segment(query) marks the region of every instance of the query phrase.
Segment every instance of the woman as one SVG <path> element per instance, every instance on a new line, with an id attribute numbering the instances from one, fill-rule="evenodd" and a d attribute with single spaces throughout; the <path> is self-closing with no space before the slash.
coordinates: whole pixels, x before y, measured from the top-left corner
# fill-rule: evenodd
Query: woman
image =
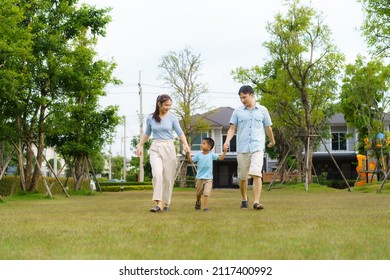
<path id="1" fill-rule="evenodd" d="M 153 133 L 153 141 L 149 150 L 150 162 L 152 169 L 153 196 L 152 200 L 156 201 L 156 206 L 150 209 L 151 212 L 169 211 L 169 207 L 171 200 L 176 170 L 176 152 L 174 144 L 174 138 L 172 133 L 173 129 L 179 137 L 184 146 L 185 152 L 190 152 L 190 148 L 188 144 L 185 136 L 181 128 L 178 120 L 174 115 L 169 113 L 172 103 L 172 101 L 169 95 L 164 94 L 157 97 L 155 112 L 147 117 L 145 133 L 140 141 L 139 145 L 136 152 L 138 157 L 142 155 L 143 147 L 144 144 Z"/>

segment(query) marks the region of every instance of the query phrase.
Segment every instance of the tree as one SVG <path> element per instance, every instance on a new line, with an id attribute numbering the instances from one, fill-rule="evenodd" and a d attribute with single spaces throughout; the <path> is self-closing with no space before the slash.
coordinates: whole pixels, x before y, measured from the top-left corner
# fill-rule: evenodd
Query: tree
<path id="1" fill-rule="evenodd" d="M 123 156 L 115 156 L 117 157 L 112 157 L 111 162 L 111 171 L 113 175 L 112 178 L 119 179 L 123 178 L 122 173 L 123 175 L 123 160 L 124 160 Z"/>
<path id="2" fill-rule="evenodd" d="M 362 4 L 365 16 L 363 25 L 361 27 L 362 32 L 366 38 L 368 45 L 375 54 L 381 57 L 389 57 L 390 53 L 390 4 L 388 0 L 359 0 Z"/>
<path id="3" fill-rule="evenodd" d="M 7 157 L 13 151 L 14 147 L 19 141 L 20 135 L 16 129 L 18 123 L 17 116 L 23 113 L 27 106 L 22 106 L 18 104 L 18 97 L 28 93 L 26 89 L 31 81 L 31 74 L 27 65 L 35 60 L 32 53 L 33 39 L 30 27 L 24 25 L 25 18 L 24 13 L 24 5 L 16 5 L 21 1 L 11 0 L 3 0 L 0 6 L 0 144 L 1 142 L 0 155 Z M 22 180 L 22 190 L 26 189 L 24 182 Z M 18 162 L 23 165 L 23 160 Z"/>
<path id="4" fill-rule="evenodd" d="M 193 121 L 193 117 L 199 112 L 208 109 L 206 104 L 200 100 L 201 96 L 207 93 L 207 88 L 200 80 L 200 75 L 201 63 L 200 54 L 194 54 L 188 47 L 179 52 L 172 51 L 162 57 L 162 61 L 159 66 L 162 70 L 160 77 L 172 89 L 173 105 L 173 111 L 180 119 L 183 131 L 187 139 L 189 145 L 191 146 L 192 142 L 192 137 L 203 132 L 211 130 L 207 120 L 198 117 L 196 122 Z M 185 187 L 185 182 L 187 166 L 185 161 L 180 172 L 180 186 Z"/>
<path id="5" fill-rule="evenodd" d="M 347 64 L 340 97 L 340 106 L 346 121 L 350 126 L 356 128 L 358 135 L 358 152 L 365 155 L 367 148 L 365 139 L 372 139 L 372 146 L 375 150 L 377 146 L 376 143 L 379 133 L 384 133 L 384 119 L 387 115 L 386 112 L 389 108 L 390 100 L 389 92 L 390 84 L 390 65 L 384 65 L 380 59 L 374 59 L 365 63 L 365 57 L 358 56 L 354 64 Z"/>
<path id="6" fill-rule="evenodd" d="M 104 172 L 105 166 L 105 156 L 100 151 L 99 153 L 92 155 L 91 159 L 91 163 L 95 173 L 97 174 L 101 174 Z"/>
<path id="7" fill-rule="evenodd" d="M 19 170 L 23 190 L 34 191 L 37 185 L 43 158 L 43 150 L 45 146 L 45 131 L 50 114 L 54 114 L 56 110 L 65 104 L 74 97 L 75 93 L 82 95 L 94 93 L 96 97 L 102 95 L 104 87 L 108 82 L 113 80 L 110 75 L 113 65 L 102 67 L 98 66 L 105 63 L 100 61 L 94 61 L 93 66 L 87 67 L 82 74 L 83 83 L 76 79 L 79 71 L 78 66 L 85 66 L 87 61 L 91 63 L 92 47 L 96 42 L 97 36 L 104 36 L 106 26 L 111 19 L 107 14 L 111 9 L 99 9 L 85 5 L 79 5 L 77 0 L 68 1 L 62 0 L 54 1 L 43 0 L 39 1 L 9 1 L 14 4 L 11 11 L 20 8 L 22 17 L 14 26 L 19 28 L 27 33 L 31 42 L 31 46 L 25 46 L 25 52 L 30 52 L 31 58 L 24 59 L 19 53 L 10 48 L 11 56 L 16 55 L 15 61 L 21 61 L 19 70 L 20 74 L 13 79 L 15 86 L 9 94 L 9 102 L 3 102 L 1 106 L 14 113 L 7 116 L 10 120 L 9 122 L 15 124 L 18 140 L 14 145 L 18 148 L 19 164 Z"/>
<path id="8" fill-rule="evenodd" d="M 270 109 L 275 127 L 279 134 L 286 135 L 290 139 L 301 139 L 301 146 L 305 147 L 306 162 L 305 169 L 307 176 L 306 183 L 311 182 L 312 157 L 316 142 L 318 133 L 323 133 L 327 119 L 332 111 L 332 101 L 336 98 L 337 82 L 337 76 L 340 72 L 343 63 L 344 57 L 331 42 L 329 27 L 324 23 L 322 14 L 317 12 L 309 6 L 300 5 L 300 0 L 291 1 L 286 15 L 279 13 L 275 16 L 275 21 L 267 24 L 266 28 L 271 39 L 263 44 L 269 53 L 269 60 L 262 66 L 256 66 L 251 69 L 240 68 L 233 72 L 234 77 L 241 81 L 248 81 L 255 84 L 255 89 L 262 94 L 260 102 Z"/>

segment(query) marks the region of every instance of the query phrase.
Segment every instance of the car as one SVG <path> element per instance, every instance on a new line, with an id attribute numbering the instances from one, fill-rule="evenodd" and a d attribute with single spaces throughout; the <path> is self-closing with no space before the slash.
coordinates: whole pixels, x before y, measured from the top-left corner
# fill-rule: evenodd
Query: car
<path id="1" fill-rule="evenodd" d="M 117 183 L 121 181 L 117 179 L 108 179 L 107 182 L 110 182 L 115 183 L 116 182 Z"/>

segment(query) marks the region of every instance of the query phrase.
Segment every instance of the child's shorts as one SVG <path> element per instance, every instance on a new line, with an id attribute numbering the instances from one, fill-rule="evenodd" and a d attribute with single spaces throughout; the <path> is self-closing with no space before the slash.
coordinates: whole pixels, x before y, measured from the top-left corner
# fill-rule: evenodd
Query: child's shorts
<path id="1" fill-rule="evenodd" d="M 210 196 L 212 188 L 213 182 L 213 180 L 209 179 L 196 179 L 196 183 L 195 188 L 196 186 L 196 192 L 197 196 L 201 196 L 202 194 L 205 196 Z"/>

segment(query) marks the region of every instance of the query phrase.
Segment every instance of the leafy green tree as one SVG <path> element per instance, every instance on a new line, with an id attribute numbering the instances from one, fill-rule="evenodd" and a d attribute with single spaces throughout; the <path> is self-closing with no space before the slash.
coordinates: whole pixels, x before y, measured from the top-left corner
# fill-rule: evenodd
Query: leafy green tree
<path id="1" fill-rule="evenodd" d="M 99 153 L 93 154 L 91 157 L 91 163 L 95 173 L 97 174 L 101 174 L 104 172 L 105 166 L 105 162 L 106 162 L 104 154 L 103 155 L 100 151 Z"/>
<path id="2" fill-rule="evenodd" d="M 50 114 L 56 114 L 58 108 L 65 106 L 76 95 L 102 95 L 104 87 L 111 78 L 109 73 L 113 66 L 100 66 L 106 62 L 92 60 L 93 53 L 92 48 L 96 42 L 97 36 L 104 36 L 106 26 L 111 19 L 108 15 L 109 9 L 99 9 L 85 5 L 79 5 L 77 0 L 69 1 L 65 0 L 51 1 L 47 0 L 35 1 L 11 1 L 7 0 L 6 3 L 12 6 L 10 10 L 15 12 L 15 24 L 11 26 L 16 30 L 23 30 L 26 38 L 26 43 L 20 44 L 20 48 L 10 48 L 9 52 L 16 62 L 20 61 L 20 69 L 15 66 L 12 70 L 19 70 L 20 75 L 14 77 L 13 82 L 15 86 L 13 90 L 8 93 L 9 97 L 8 102 L 2 102 L 1 107 L 14 113 L 7 115 L 10 124 L 14 122 L 19 141 L 14 145 L 18 147 L 19 159 L 19 168 L 23 190 L 34 191 L 37 185 L 40 169 L 43 159 L 43 150 L 45 146 L 45 128 L 50 127 L 47 123 Z M 93 66 L 79 69 L 88 63 L 93 61 Z M 83 81 L 77 80 L 79 76 Z M 21 13 L 16 12 L 19 8 Z M 81 70 L 82 74 L 78 75 Z"/>
<path id="3" fill-rule="evenodd" d="M 124 177 L 122 176 L 123 172 L 123 156 L 117 156 L 111 158 L 111 166 L 112 178 L 116 179 L 120 179 Z"/>
<path id="4" fill-rule="evenodd" d="M 347 123 L 352 127 L 356 128 L 358 135 L 358 152 L 364 155 L 367 149 L 365 139 L 372 139 L 372 146 L 374 149 L 377 147 L 376 142 L 379 133 L 384 133 L 384 119 L 387 115 L 386 113 L 389 107 L 390 101 L 389 91 L 390 85 L 390 66 L 383 63 L 380 59 L 376 59 L 366 62 L 364 57 L 358 56 L 354 64 L 347 64 L 345 74 L 343 80 L 342 91 L 340 97 L 340 106 Z"/>
<path id="5" fill-rule="evenodd" d="M 192 142 L 192 136 L 205 132 L 210 131 L 210 126 L 205 118 L 197 118 L 196 122 L 193 121 L 193 117 L 200 112 L 209 109 L 205 103 L 200 100 L 201 96 L 207 93 L 207 88 L 200 80 L 200 72 L 202 64 L 200 57 L 200 54 L 194 54 L 191 49 L 186 48 L 178 52 L 171 51 L 166 55 L 162 57 L 162 61 L 159 66 L 162 71 L 160 77 L 171 88 L 172 92 L 173 106 L 172 110 L 180 119 L 183 131 L 187 139 L 189 145 L 191 146 Z M 180 186 L 184 187 L 185 185 L 187 166 L 185 161 L 180 172 Z"/>
<path id="6" fill-rule="evenodd" d="M 390 2 L 387 0 L 359 0 L 362 4 L 364 12 L 365 17 L 364 22 L 361 28 L 368 44 L 368 45 L 376 55 L 385 57 L 389 57 L 390 53 Z"/>
<path id="7" fill-rule="evenodd" d="M 33 39 L 31 31 L 31 26 L 24 26 L 25 18 L 24 14 L 25 4 L 15 0 L 3 0 L 0 6 L 0 132 L 1 154 L 7 158 L 12 151 L 16 146 L 20 152 L 23 148 L 19 140 L 21 136 L 19 132 L 16 128 L 21 120 L 17 117 L 22 115 L 31 106 L 27 103 L 22 104 L 18 99 L 21 96 L 28 94 L 28 86 L 32 80 L 32 75 L 29 70 L 29 64 L 35 61 L 32 53 Z M 26 186 L 24 180 L 22 180 L 22 190 L 26 190 Z M 23 160 L 19 159 L 19 165 L 23 167 Z M 22 179 L 24 174 L 20 174 Z"/>
<path id="8" fill-rule="evenodd" d="M 305 153 L 308 158 L 308 163 L 305 167 L 309 182 L 311 182 L 312 156 L 318 140 L 315 135 L 322 134 L 325 129 L 326 120 L 332 112 L 332 103 L 335 99 L 337 88 L 337 78 L 343 64 L 344 57 L 332 42 L 330 36 L 331 32 L 325 23 L 322 15 L 309 6 L 301 5 L 299 0 L 289 1 L 289 8 L 286 15 L 280 13 L 276 14 L 274 22 L 268 23 L 266 28 L 271 39 L 263 44 L 269 53 L 269 60 L 262 66 L 256 66 L 251 69 L 240 68 L 233 72 L 236 79 L 242 82 L 249 82 L 254 84 L 256 89 L 261 95 L 260 102 L 270 109 L 276 131 L 287 140 L 280 143 L 292 142 L 288 139 L 300 139 L 300 146 L 305 146 Z M 287 148 L 278 146 L 280 150 Z"/>

